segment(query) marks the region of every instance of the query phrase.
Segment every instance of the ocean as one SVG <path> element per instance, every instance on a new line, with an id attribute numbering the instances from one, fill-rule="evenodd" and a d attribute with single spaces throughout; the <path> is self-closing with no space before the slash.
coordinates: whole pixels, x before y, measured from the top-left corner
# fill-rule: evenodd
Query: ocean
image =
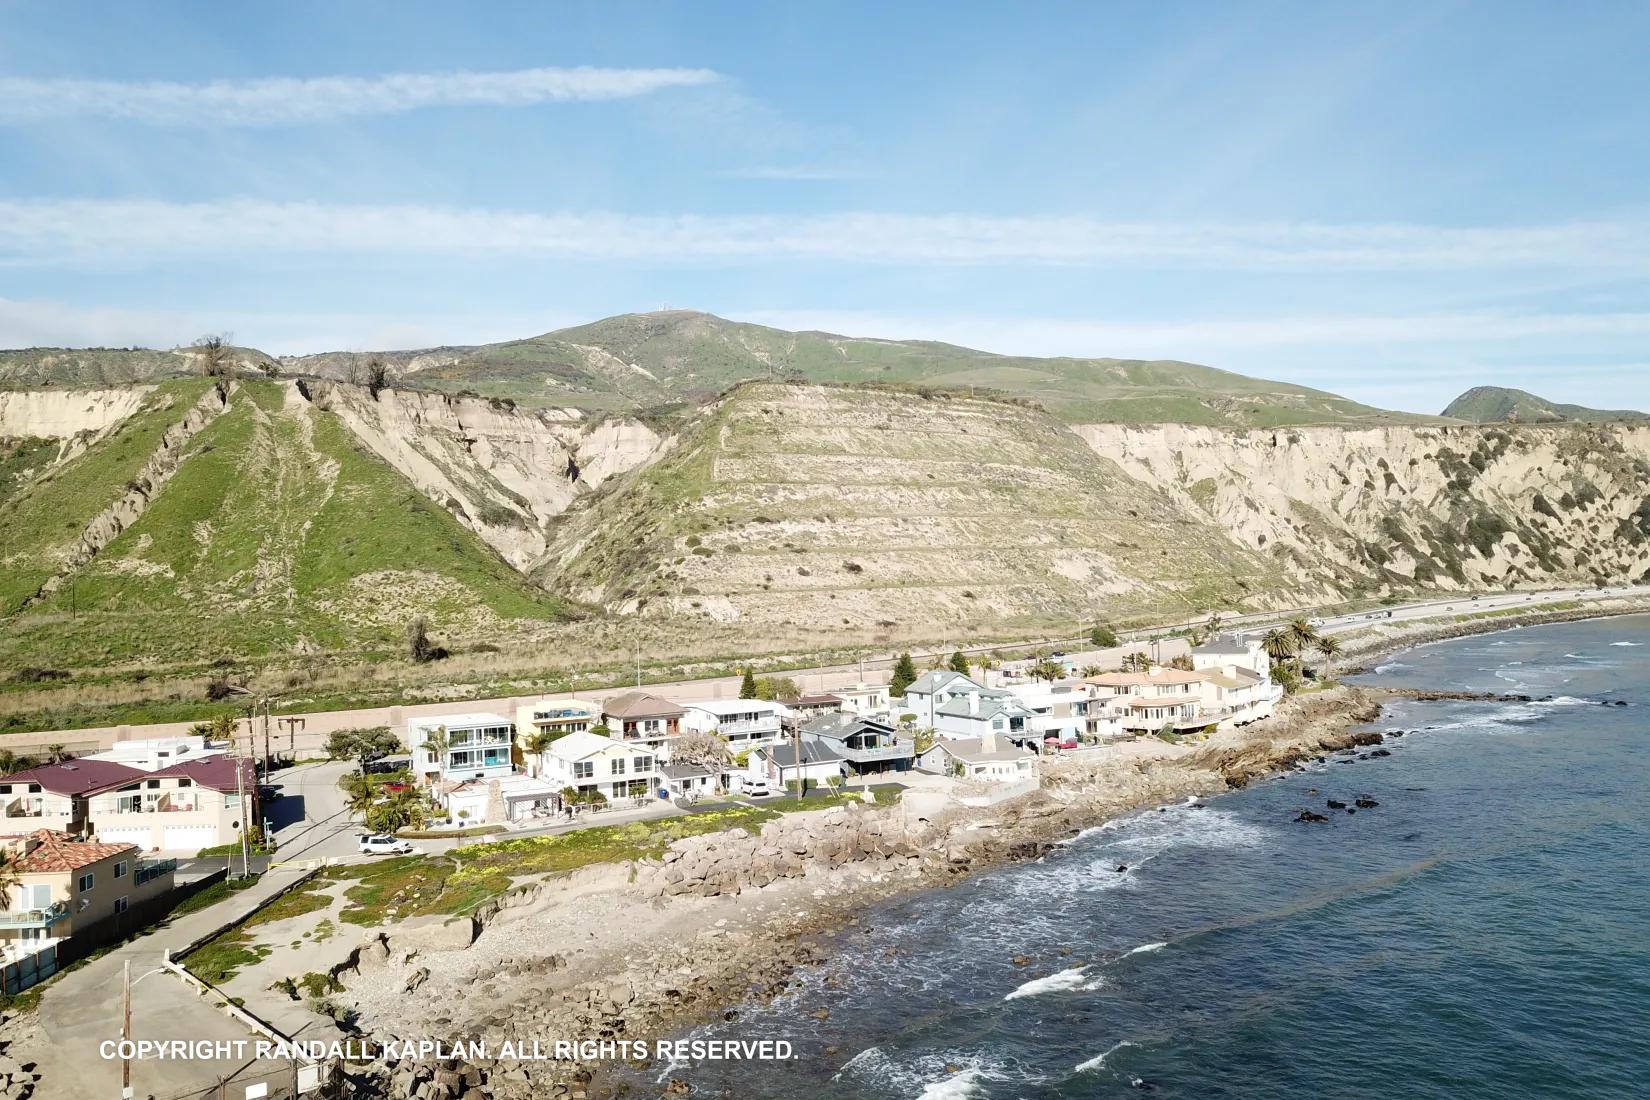
<path id="1" fill-rule="evenodd" d="M 1246 789 L 1108 822 L 1036 862 L 1000 868 L 871 911 L 825 966 L 803 972 L 793 992 L 692 1033 L 710 1038 L 790 1040 L 798 1055 L 791 1063 L 705 1063 L 666 1070 L 701 1094 L 751 1100 L 961 1100 L 967 1098 L 1229 1097 L 1262 1100 L 1336 1097 L 1471 1100 L 1650 1097 L 1650 615 L 1528 628 L 1420 647 L 1389 659 L 1363 682 L 1550 696 L 1536 703 L 1406 703 L 1390 707 L 1373 729 L 1407 731 L 1383 745 L 1392 754 L 1359 760 L 1352 752 Z M 1301 807 L 1329 815 L 1326 824 L 1295 824 Z M 1327 806 L 1361 798 L 1378 804 L 1352 813 Z"/>

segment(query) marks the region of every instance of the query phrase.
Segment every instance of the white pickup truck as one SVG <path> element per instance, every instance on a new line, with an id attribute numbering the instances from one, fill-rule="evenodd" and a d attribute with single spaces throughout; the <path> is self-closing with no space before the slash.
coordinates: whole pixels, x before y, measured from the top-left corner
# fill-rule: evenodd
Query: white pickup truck
<path id="1" fill-rule="evenodd" d="M 387 834 L 363 834 L 358 837 L 360 852 L 364 854 L 412 854 L 418 850 L 410 842 L 398 839 Z"/>

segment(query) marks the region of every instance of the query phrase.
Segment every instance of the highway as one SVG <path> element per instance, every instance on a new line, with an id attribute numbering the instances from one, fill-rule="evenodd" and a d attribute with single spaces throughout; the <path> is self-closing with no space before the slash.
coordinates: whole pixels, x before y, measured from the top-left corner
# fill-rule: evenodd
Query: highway
<path id="1" fill-rule="evenodd" d="M 1531 592 L 1465 594 L 1354 612 L 1333 613 L 1325 617 L 1308 608 L 1225 617 L 1226 626 L 1255 630 L 1299 616 L 1317 619 L 1326 633 L 1340 633 L 1379 621 L 1394 622 L 1540 606 L 1574 600 L 1585 602 L 1650 595 L 1649 585 L 1581 591 L 1573 588 Z M 497 712 L 513 718 L 515 707 L 533 697 L 513 697 L 303 713 L 305 726 L 294 741 L 299 756 L 318 754 L 332 731 L 382 725 L 398 728 L 410 717 L 432 717 L 478 711 Z M 1170 632 L 1204 622 L 1200 618 L 1124 633 L 1125 645 L 1107 651 L 1088 648 L 1087 637 L 961 647 L 964 654 L 1065 651 L 1081 664 L 1112 664 L 1126 652 L 1147 649 L 1152 639 L 1159 639 L 1159 657 L 1166 660 L 1184 650 L 1185 642 L 1167 637 Z M 7 734 L 3 744 L 20 754 L 60 743 L 81 754 L 113 744 L 116 740 L 157 737 L 186 732 L 193 722 Z M 886 683 L 891 657 L 857 664 L 828 666 L 784 672 L 806 692 L 829 691 L 862 682 Z M 679 701 L 734 698 L 739 693 L 739 677 L 726 677 L 643 684 L 645 689 Z M 953 652 L 951 646 L 938 653 L 913 653 L 919 668 Z M 581 698 L 603 699 L 633 688 L 617 688 L 579 692 Z"/>

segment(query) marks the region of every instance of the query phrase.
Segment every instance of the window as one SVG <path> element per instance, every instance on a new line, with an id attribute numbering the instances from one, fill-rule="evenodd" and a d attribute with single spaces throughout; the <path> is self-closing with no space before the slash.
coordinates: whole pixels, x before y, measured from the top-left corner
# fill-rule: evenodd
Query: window
<path id="1" fill-rule="evenodd" d="M 93 888 L 95 881 L 94 873 L 89 872 L 78 877 L 78 891 L 83 893 L 89 891 Z"/>
<path id="2" fill-rule="evenodd" d="M 610 773 L 615 776 L 624 775 L 626 771 L 626 762 L 624 758 L 615 759 L 610 762 Z"/>
<path id="3" fill-rule="evenodd" d="M 125 897 L 118 897 L 115 903 L 115 911 L 117 914 L 126 912 L 128 908 L 128 899 Z"/>
<path id="4" fill-rule="evenodd" d="M 128 867 L 128 862 L 123 860 L 117 862 L 114 869 L 113 877 L 117 879 L 124 877 L 127 873 Z"/>
<path id="5" fill-rule="evenodd" d="M 638 756 L 634 758 L 634 768 L 635 772 L 640 773 L 651 771 L 654 765 L 654 759 L 650 756 Z"/>
<path id="6" fill-rule="evenodd" d="M 158 789 L 161 785 L 159 779 L 151 779 L 146 781 L 146 787 L 149 789 Z"/>
<path id="7" fill-rule="evenodd" d="M 50 908 L 52 902 L 52 892 L 50 884 L 29 884 L 18 887 L 20 908 L 25 910 Z"/>
<path id="8" fill-rule="evenodd" d="M 178 780 L 178 786 L 180 789 L 192 786 L 192 780 L 186 777 L 180 777 Z"/>
<path id="9" fill-rule="evenodd" d="M 573 763 L 573 774 L 575 779 L 588 779 L 593 778 L 594 767 L 594 763 L 590 761 L 582 761 Z"/>

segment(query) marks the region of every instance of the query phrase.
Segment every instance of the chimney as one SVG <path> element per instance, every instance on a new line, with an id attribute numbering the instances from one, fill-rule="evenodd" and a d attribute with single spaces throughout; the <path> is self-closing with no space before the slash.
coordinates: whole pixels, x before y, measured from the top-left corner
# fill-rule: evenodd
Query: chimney
<path id="1" fill-rule="evenodd" d="M 994 729 L 990 729 L 981 737 L 981 747 L 983 752 L 995 752 L 999 751 L 999 733 Z"/>
<path id="2" fill-rule="evenodd" d="M 980 695 L 977 692 L 969 695 L 970 707 L 970 713 L 976 716 L 979 712 Z"/>

